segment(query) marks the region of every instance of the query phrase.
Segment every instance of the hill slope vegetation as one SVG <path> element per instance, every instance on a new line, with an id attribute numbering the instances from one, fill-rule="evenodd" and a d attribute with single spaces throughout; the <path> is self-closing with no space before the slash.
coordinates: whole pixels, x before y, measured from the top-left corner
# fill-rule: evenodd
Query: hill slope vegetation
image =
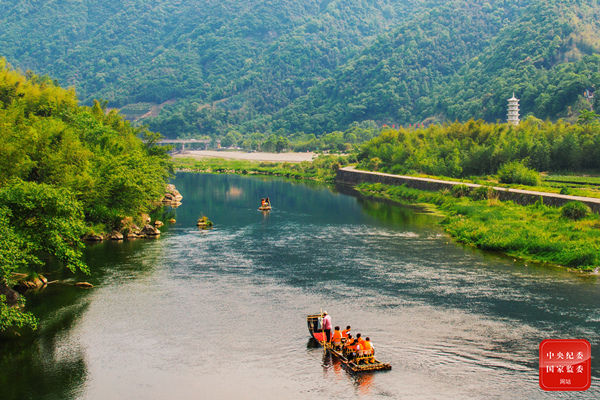
<path id="1" fill-rule="evenodd" d="M 427 0 L 366 0 L 358 1 L 324 0 L 216 1 L 206 0 L 137 0 L 106 2 L 95 0 L 12 1 L 0 0 L 0 51 L 14 66 L 49 74 L 64 85 L 75 86 L 84 103 L 91 104 L 94 98 L 106 99 L 110 107 L 120 108 L 132 119 L 142 118 L 151 128 L 169 136 L 223 135 L 233 128 L 247 134 L 257 131 L 281 134 L 302 132 L 319 134 L 348 128 L 351 123 L 372 120 L 378 123 L 399 124 L 480 118 L 490 121 L 505 118 L 506 99 L 514 92 L 521 100 L 523 113 L 553 119 L 575 115 L 575 110 L 591 106 L 581 97 L 584 90 L 600 85 L 597 32 L 600 6 L 596 0 L 561 0 L 550 2 L 538 0 Z"/>

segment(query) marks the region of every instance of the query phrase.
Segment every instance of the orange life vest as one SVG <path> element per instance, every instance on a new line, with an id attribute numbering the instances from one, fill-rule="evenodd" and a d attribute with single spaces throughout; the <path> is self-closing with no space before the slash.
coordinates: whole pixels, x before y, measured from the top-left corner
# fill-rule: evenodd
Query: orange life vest
<path id="1" fill-rule="evenodd" d="M 365 341 L 362 343 L 363 349 L 363 350 L 369 352 L 373 350 L 373 347 L 370 341 Z"/>
<path id="2" fill-rule="evenodd" d="M 343 330 L 341 334 L 343 338 L 347 338 L 348 336 L 349 331 L 350 333 L 350 329 L 345 329 L 347 330 Z"/>
<path id="3" fill-rule="evenodd" d="M 342 335 L 340 331 L 339 330 L 335 330 L 332 337 L 332 341 L 341 341 Z"/>

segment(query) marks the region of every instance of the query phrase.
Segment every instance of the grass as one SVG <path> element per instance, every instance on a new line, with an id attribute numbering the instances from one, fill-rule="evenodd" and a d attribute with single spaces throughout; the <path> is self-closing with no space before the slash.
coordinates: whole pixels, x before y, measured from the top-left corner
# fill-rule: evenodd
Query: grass
<path id="1" fill-rule="evenodd" d="M 481 200 L 475 200 L 469 197 L 454 197 L 449 193 L 421 191 L 400 186 L 391 186 L 379 184 L 361 184 L 356 188 L 364 195 L 380 198 L 384 198 L 403 203 L 424 203 L 435 207 L 444 217 L 441 223 L 445 230 L 458 241 L 481 249 L 500 252 L 528 260 L 550 263 L 583 270 L 592 270 L 600 265 L 600 219 L 596 213 L 577 221 L 562 217 L 560 208 L 548 207 L 542 204 L 523 206 L 508 202 L 502 202 L 493 197 Z"/>
<path id="2" fill-rule="evenodd" d="M 571 183 L 579 184 L 584 185 L 600 185 L 600 177 L 596 176 L 569 175 L 548 175 L 543 179 L 548 182 Z"/>
<path id="3" fill-rule="evenodd" d="M 280 176 L 295 179 L 304 179 L 322 182 L 333 182 L 338 168 L 341 164 L 345 163 L 345 158 L 340 156 L 324 155 L 318 157 L 311 162 L 306 161 L 298 163 L 276 162 L 263 162 L 243 160 L 229 160 L 213 158 L 198 160 L 187 158 L 178 158 L 174 159 L 175 168 L 180 171 L 208 173 L 218 173 L 248 175 L 261 175 Z"/>
<path id="4" fill-rule="evenodd" d="M 551 193 L 564 194 L 586 197 L 600 198 L 600 177 L 594 177 L 575 175 L 542 175 L 542 181 L 540 185 L 533 186 L 518 184 L 510 184 L 500 183 L 497 177 L 493 176 L 488 176 L 461 178 L 457 178 L 442 176 L 437 176 L 418 173 L 403 174 L 403 175 L 410 176 L 443 180 L 448 181 L 467 183 L 474 183 L 484 185 L 492 185 L 498 187 L 527 190 Z"/>

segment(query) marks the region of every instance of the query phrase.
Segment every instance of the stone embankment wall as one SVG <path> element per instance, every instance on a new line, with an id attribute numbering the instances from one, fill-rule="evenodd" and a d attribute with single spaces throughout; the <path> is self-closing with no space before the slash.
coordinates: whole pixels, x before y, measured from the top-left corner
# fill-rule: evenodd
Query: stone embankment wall
<path id="1" fill-rule="evenodd" d="M 406 185 L 407 187 L 429 191 L 439 191 L 445 189 L 450 189 L 456 185 L 464 185 L 474 188 L 482 186 L 478 184 L 457 182 L 415 177 L 396 175 L 376 172 L 357 170 L 353 167 L 346 167 L 338 170 L 336 180 L 339 183 L 353 185 L 357 185 L 361 183 L 380 183 L 390 185 Z M 595 213 L 600 213 L 600 198 L 593 198 L 532 191 L 517 189 L 513 189 L 498 187 L 493 187 L 501 201 L 512 201 L 516 203 L 524 205 L 533 204 L 541 198 L 546 205 L 559 207 L 570 201 L 579 201 L 588 205 Z"/>

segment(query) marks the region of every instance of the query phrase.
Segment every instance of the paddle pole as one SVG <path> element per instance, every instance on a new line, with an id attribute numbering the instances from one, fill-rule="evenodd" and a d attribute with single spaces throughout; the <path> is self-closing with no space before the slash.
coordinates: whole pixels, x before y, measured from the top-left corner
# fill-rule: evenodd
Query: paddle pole
<path id="1" fill-rule="evenodd" d="M 324 332 L 324 317 L 322 309 L 321 309 L 322 327 L 322 340 L 324 352 L 324 354 L 326 353 L 325 338 L 326 338 Z"/>

